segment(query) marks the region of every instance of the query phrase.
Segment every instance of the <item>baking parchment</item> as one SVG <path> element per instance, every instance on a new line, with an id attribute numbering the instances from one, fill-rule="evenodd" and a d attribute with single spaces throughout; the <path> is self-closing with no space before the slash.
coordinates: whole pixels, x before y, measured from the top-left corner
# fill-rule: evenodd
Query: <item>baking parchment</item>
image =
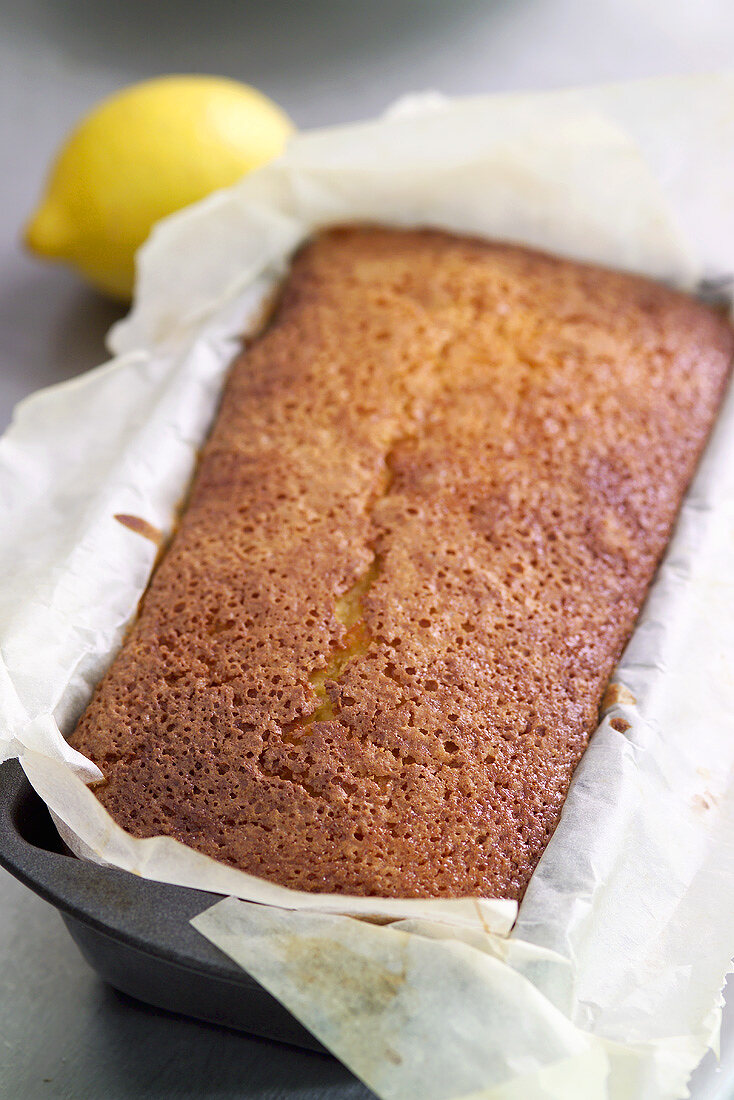
<path id="1" fill-rule="evenodd" d="M 280 160 L 159 226 L 141 254 L 136 308 L 112 333 L 113 363 L 25 401 L 0 446 L 0 570 L 0 756 L 17 756 L 76 852 L 151 877 L 233 895 L 196 919 L 196 927 L 250 970 L 382 1097 L 683 1097 L 687 1076 L 717 1033 L 722 982 L 734 950 L 734 717 L 734 581 L 734 401 L 727 400 L 654 589 L 618 671 L 608 711 L 577 772 L 558 828 L 530 883 L 513 931 L 514 904 L 491 900 L 397 901 L 298 894 L 219 865 L 169 839 L 135 840 L 117 828 L 84 784 L 99 773 L 63 741 L 124 634 L 187 484 L 226 370 L 244 332 L 254 332 L 293 249 L 319 226 L 345 220 L 426 225 L 512 240 L 660 278 L 680 286 L 723 290 L 734 265 L 734 76 L 723 75 L 537 95 L 486 97 L 450 102 L 435 96 L 403 104 L 379 121 L 298 136 Z M 114 518 L 121 515 L 142 518 L 142 536 Z M 390 918 L 389 927 L 340 914 Z"/>

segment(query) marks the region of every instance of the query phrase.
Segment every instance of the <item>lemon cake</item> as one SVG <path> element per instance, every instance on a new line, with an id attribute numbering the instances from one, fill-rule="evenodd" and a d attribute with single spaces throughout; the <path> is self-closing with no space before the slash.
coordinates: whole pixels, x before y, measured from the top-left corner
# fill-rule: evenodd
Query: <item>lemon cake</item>
<path id="1" fill-rule="evenodd" d="M 70 741 L 105 774 L 95 793 L 116 821 L 137 837 L 165 834 L 232 866 L 302 890 L 405 897 L 479 895 L 519 899 L 558 821 L 571 778 L 597 722 L 604 689 L 633 627 L 721 400 L 734 348 L 733 330 L 723 318 L 692 298 L 637 277 L 439 231 L 346 227 L 322 233 L 298 253 L 270 323 L 234 363 L 180 523 L 152 578 L 137 618 Z"/>

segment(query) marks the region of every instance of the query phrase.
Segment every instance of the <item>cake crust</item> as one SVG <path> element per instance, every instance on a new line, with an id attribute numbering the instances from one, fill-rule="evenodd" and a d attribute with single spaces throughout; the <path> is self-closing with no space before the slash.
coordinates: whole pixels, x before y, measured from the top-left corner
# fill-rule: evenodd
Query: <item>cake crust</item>
<path id="1" fill-rule="evenodd" d="M 300 250 L 269 328 L 235 361 L 180 524 L 150 583 L 135 623 L 70 740 L 106 777 L 94 792 L 116 820 L 137 837 L 166 834 L 245 871 L 303 890 L 406 897 L 472 895 L 519 898 L 559 819 L 571 776 L 596 725 L 604 689 L 635 621 L 717 410 L 734 349 L 731 326 L 700 303 L 649 281 L 528 251 L 438 232 L 349 227 L 326 232 Z"/>

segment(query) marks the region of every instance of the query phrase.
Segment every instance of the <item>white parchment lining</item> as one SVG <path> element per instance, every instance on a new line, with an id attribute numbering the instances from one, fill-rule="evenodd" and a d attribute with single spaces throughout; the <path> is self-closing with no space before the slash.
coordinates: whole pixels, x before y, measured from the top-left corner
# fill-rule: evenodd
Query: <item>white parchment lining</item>
<path id="1" fill-rule="evenodd" d="M 562 819 L 531 881 L 511 935 L 515 905 L 494 900 L 394 901 L 299 894 L 225 867 L 168 839 L 135 840 L 116 827 L 85 785 L 98 771 L 63 740 L 123 636 L 150 573 L 157 546 L 114 520 L 115 514 L 135 515 L 168 533 L 214 411 L 221 383 L 243 331 L 256 331 L 264 301 L 284 272 L 293 249 L 321 225 L 355 219 L 398 225 L 434 225 L 528 244 L 687 286 L 734 271 L 734 78 L 724 75 L 549 94 L 413 103 L 376 122 L 298 136 L 282 159 L 159 226 L 142 253 L 136 306 L 111 337 L 118 358 L 101 369 L 24 401 L 0 445 L 0 570 L 0 758 L 16 756 L 77 852 L 150 877 L 232 895 L 195 920 L 195 926 L 252 972 L 383 1098 L 683 1097 L 687 1076 L 717 1033 L 722 982 L 734 950 L 734 580 L 734 399 L 728 398 L 640 623 L 614 679 L 627 689 L 603 720 L 575 776 Z M 389 926 L 354 920 L 353 915 L 389 917 Z"/>

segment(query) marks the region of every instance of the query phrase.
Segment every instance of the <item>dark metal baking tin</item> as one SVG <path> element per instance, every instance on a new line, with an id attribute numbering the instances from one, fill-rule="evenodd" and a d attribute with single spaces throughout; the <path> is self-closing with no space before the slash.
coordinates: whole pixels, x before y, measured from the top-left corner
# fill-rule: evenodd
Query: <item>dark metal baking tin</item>
<path id="1" fill-rule="evenodd" d="M 135 998 L 164 1009 L 315 1050 L 324 1048 L 259 984 L 191 927 L 189 920 L 216 902 L 218 895 L 143 879 L 130 873 L 80 860 L 66 852 L 44 803 L 34 792 L 16 760 L 0 765 L 0 864 L 57 909 L 85 959 L 106 982 Z"/>

